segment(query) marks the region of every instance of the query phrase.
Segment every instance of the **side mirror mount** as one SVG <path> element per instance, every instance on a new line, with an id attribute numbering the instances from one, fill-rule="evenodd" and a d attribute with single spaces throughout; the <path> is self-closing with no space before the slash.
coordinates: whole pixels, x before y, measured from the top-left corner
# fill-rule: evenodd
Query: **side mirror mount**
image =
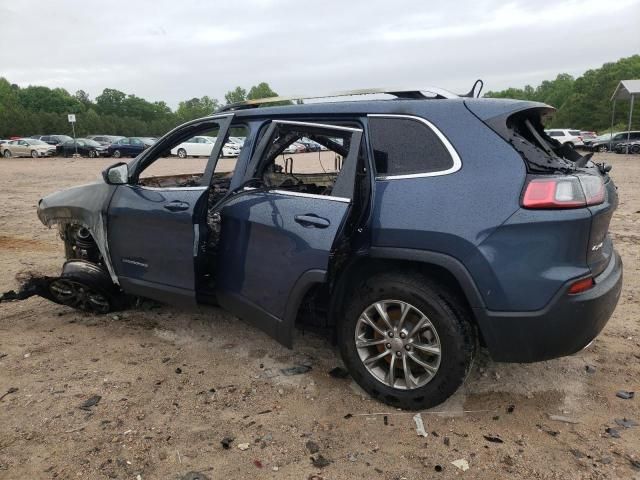
<path id="1" fill-rule="evenodd" d="M 127 184 L 128 180 L 128 165 L 123 162 L 119 162 L 110 166 L 101 173 L 105 182 L 110 185 L 118 185 Z"/>

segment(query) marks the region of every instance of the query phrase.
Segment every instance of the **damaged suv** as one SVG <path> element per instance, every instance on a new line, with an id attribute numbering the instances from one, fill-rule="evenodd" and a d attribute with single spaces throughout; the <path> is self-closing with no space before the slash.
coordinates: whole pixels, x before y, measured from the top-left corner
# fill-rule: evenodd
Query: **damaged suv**
<path id="1" fill-rule="evenodd" d="M 128 164 L 119 162 L 105 170 L 101 181 L 52 194 L 39 201 L 38 216 L 45 225 L 58 225 L 67 250 L 62 275 L 50 282 L 48 296 L 59 303 L 101 313 L 119 308 L 133 295 L 179 305 L 218 304 L 292 348 L 295 325 L 334 331 L 342 357 L 352 377 L 372 396 L 397 407 L 416 409 L 439 405 L 464 382 L 479 344 L 486 347 L 495 361 L 534 362 L 571 354 L 587 346 L 603 328 L 618 302 L 622 281 L 622 263 L 607 231 L 619 199 L 607 165 L 599 164 L 545 135 L 541 119 L 554 109 L 541 103 L 473 98 L 436 90 L 431 96 L 417 91 L 394 92 L 386 99 L 265 106 L 266 101 L 232 105 L 207 118 L 192 121 L 174 129 Z M 197 134 L 217 138 L 207 162 L 165 156 L 171 149 Z M 247 137 L 238 159 L 226 159 L 220 154 L 229 136 Z M 303 138 L 323 146 L 320 151 L 286 155 L 287 147 Z"/>

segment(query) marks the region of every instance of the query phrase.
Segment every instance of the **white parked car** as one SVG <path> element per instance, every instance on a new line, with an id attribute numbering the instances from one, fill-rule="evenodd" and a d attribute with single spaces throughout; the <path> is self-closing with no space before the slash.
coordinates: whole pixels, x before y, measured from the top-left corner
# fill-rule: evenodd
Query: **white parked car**
<path id="1" fill-rule="evenodd" d="M 546 134 L 551 137 L 563 144 L 567 144 L 574 147 L 580 147 L 584 146 L 583 138 L 582 138 L 580 130 L 572 129 L 550 129 L 545 131 Z"/>
<path id="2" fill-rule="evenodd" d="M 30 138 L 23 138 L 21 139 L 11 140 L 1 144 L 0 147 L 0 151 L 5 158 L 30 156 L 36 158 L 48 156 L 52 156 L 56 154 L 56 149 L 55 145 L 51 145 L 41 140 Z"/>
<path id="3" fill-rule="evenodd" d="M 181 158 L 185 158 L 189 156 L 210 156 L 216 141 L 216 137 L 204 136 L 195 136 L 173 148 L 171 151 L 171 155 L 176 155 Z M 240 147 L 234 143 L 228 142 L 223 147 L 223 156 L 228 157 L 238 156 L 240 152 Z"/>

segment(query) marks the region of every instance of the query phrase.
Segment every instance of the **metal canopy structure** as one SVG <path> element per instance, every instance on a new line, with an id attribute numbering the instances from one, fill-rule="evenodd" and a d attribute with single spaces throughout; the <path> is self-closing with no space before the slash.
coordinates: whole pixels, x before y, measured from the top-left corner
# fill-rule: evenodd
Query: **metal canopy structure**
<path id="1" fill-rule="evenodd" d="M 635 79 L 633 80 L 623 80 L 619 82 L 611 98 L 612 106 L 611 134 L 609 144 L 609 151 L 611 151 L 611 146 L 613 135 L 613 130 L 615 114 L 615 106 L 617 100 L 630 100 L 630 106 L 628 122 L 627 141 L 627 155 L 629 152 L 629 148 L 630 134 L 632 126 L 632 119 L 635 97 L 640 95 L 640 79 Z"/>

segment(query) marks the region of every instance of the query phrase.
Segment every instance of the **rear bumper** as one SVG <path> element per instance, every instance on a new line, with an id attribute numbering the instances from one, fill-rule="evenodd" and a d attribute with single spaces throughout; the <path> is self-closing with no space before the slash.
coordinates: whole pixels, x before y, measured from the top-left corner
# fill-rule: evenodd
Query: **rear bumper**
<path id="1" fill-rule="evenodd" d="M 595 286 L 586 292 L 575 295 L 567 294 L 570 282 L 563 287 L 546 307 L 538 311 L 526 312 L 502 312 L 474 309 L 485 341 L 492 357 L 495 361 L 512 362 L 530 362 L 541 361 L 572 354 L 587 346 L 603 329 L 616 307 L 622 287 L 623 268 L 620 256 L 615 251 L 611 261 L 605 270 L 595 278 Z"/>

